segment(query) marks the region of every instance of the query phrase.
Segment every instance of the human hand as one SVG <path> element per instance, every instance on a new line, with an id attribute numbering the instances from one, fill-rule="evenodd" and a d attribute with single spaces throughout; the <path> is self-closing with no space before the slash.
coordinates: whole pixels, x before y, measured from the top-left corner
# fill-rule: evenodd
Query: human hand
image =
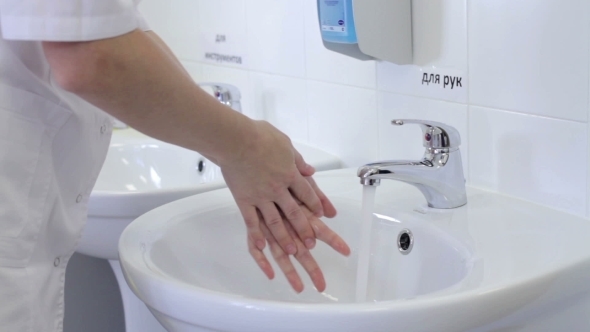
<path id="1" fill-rule="evenodd" d="M 265 236 L 269 244 L 270 250 L 272 255 L 294 290 L 299 293 L 303 291 L 304 287 L 300 277 L 294 267 L 289 256 L 280 246 L 268 228 L 264 223 L 260 223 L 261 230 Z M 319 266 L 311 254 L 310 250 L 304 246 L 293 228 L 287 220 L 283 220 L 284 225 L 294 239 L 297 246 L 297 252 L 294 256 L 298 262 L 302 265 L 310 277 L 315 287 L 319 292 L 323 292 L 327 286 L 322 272 Z M 346 242 L 304 206 L 300 206 L 313 229 L 317 238 L 327 244 L 339 253 L 346 256 L 350 255 L 350 249 Z M 275 275 L 272 267 L 264 254 L 253 242 L 251 237 L 248 237 L 248 244 L 250 253 L 259 266 L 269 279 L 273 279 Z"/>
<path id="2" fill-rule="evenodd" d="M 299 202 L 315 215 L 333 217 L 336 213 L 334 207 L 313 181 L 305 177 L 312 175 L 314 171 L 313 167 L 307 165 L 301 156 L 293 147 L 288 137 L 265 121 L 255 121 L 256 132 L 251 141 L 246 142 L 238 155 L 219 164 L 227 184 L 239 208 L 247 227 L 249 240 L 260 251 L 264 249 L 268 238 L 263 232 L 263 223 L 283 251 L 291 256 L 298 252 L 297 237 L 304 243 L 304 248 L 311 249 L 315 246 L 316 236 L 312 227 L 298 203 Z M 296 236 L 291 236 L 287 226 L 291 226 Z M 283 222 L 282 214 L 288 222 Z"/>

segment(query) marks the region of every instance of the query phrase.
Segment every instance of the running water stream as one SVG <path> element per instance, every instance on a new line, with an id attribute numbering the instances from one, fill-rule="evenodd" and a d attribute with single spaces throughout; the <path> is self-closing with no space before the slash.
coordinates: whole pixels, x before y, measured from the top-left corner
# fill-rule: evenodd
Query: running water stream
<path id="1" fill-rule="evenodd" d="M 361 225 L 357 269 L 356 288 L 356 302 L 365 302 L 367 299 L 367 291 L 369 270 L 370 252 L 371 242 L 372 214 L 374 206 L 376 187 L 368 185 L 363 187 L 363 195 L 361 221 Z"/>

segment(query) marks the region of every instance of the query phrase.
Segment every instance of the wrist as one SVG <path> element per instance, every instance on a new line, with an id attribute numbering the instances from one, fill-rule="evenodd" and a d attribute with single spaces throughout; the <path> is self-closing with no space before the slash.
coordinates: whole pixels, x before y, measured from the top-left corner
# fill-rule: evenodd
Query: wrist
<path id="1" fill-rule="evenodd" d="M 231 129 L 231 139 L 227 142 L 222 143 L 224 146 L 215 157 L 218 163 L 217 164 L 222 168 L 227 165 L 233 165 L 242 160 L 246 159 L 248 154 L 252 154 L 257 148 L 262 136 L 260 126 L 262 121 L 253 120 L 238 113 L 239 115 L 235 121 Z"/>

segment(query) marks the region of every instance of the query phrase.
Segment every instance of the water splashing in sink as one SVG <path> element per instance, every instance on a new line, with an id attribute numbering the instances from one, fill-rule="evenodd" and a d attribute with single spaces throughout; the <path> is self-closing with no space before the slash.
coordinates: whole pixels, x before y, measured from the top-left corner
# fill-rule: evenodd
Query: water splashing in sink
<path id="1" fill-rule="evenodd" d="M 374 206 L 376 186 L 363 186 L 363 195 L 361 221 L 360 239 L 359 244 L 356 285 L 356 302 L 365 302 L 367 295 L 370 253 L 370 245 L 372 221 L 372 214 Z"/>

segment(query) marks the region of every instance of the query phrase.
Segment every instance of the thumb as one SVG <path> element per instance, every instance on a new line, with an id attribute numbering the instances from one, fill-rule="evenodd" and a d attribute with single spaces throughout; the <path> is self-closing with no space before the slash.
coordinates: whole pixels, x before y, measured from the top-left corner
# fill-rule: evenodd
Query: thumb
<path id="1" fill-rule="evenodd" d="M 307 177 L 313 176 L 315 173 L 315 169 L 312 165 L 307 164 L 299 152 L 293 148 L 296 166 L 302 176 Z"/>

